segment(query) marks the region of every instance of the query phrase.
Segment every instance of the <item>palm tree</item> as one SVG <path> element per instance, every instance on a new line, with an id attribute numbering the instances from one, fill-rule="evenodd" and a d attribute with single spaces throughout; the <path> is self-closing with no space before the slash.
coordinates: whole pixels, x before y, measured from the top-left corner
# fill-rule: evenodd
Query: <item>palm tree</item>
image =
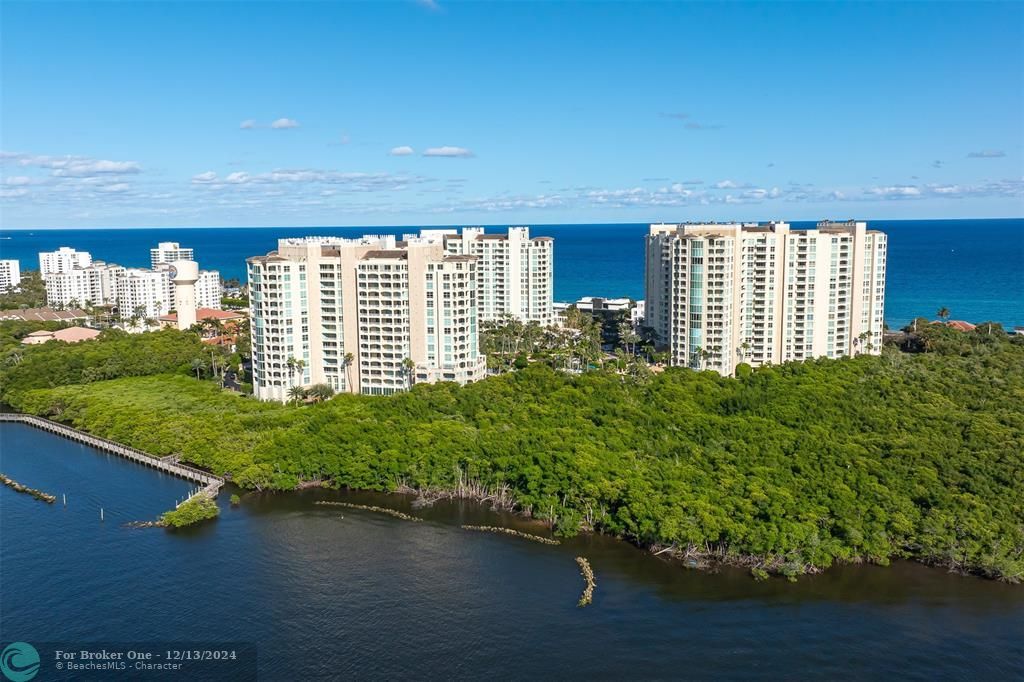
<path id="1" fill-rule="evenodd" d="M 306 362 L 302 359 L 292 357 L 287 360 L 286 365 L 292 377 L 293 383 L 296 375 L 301 377 L 306 366 Z"/>
<path id="2" fill-rule="evenodd" d="M 196 372 L 197 380 L 201 380 L 201 373 L 205 367 L 205 364 L 202 359 L 196 358 L 191 361 L 191 369 Z"/>
<path id="3" fill-rule="evenodd" d="M 288 394 L 289 398 L 296 404 L 306 397 L 306 390 L 299 386 L 293 386 L 289 389 Z"/>
<path id="4" fill-rule="evenodd" d="M 943 306 L 938 310 L 937 314 L 939 318 L 945 321 L 950 317 L 950 311 L 947 307 Z"/>
<path id="5" fill-rule="evenodd" d="M 414 383 L 414 375 L 415 363 L 411 358 L 407 357 L 403 359 L 401 364 L 403 373 L 406 375 L 408 387 L 410 391 Z"/>
<path id="6" fill-rule="evenodd" d="M 334 390 L 329 384 L 315 384 L 306 393 L 307 396 L 311 397 L 318 403 L 328 399 L 334 395 Z"/>
<path id="7" fill-rule="evenodd" d="M 354 363 L 354 357 L 353 353 L 349 352 L 344 355 L 343 364 L 346 371 L 346 386 L 351 393 L 351 386 L 352 388 L 351 377 L 351 368 Z"/>

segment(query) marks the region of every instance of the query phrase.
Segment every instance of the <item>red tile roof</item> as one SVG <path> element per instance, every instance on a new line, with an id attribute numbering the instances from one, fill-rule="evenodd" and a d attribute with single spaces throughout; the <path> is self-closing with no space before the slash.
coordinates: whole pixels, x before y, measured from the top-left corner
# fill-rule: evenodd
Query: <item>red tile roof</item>
<path id="1" fill-rule="evenodd" d="M 220 310 L 207 308 L 198 308 L 196 312 L 196 319 L 199 321 L 210 319 L 225 321 L 239 320 L 244 318 L 245 314 L 235 311 Z M 169 322 L 177 322 L 177 317 L 176 313 L 170 313 L 159 318 L 160 321 Z"/>

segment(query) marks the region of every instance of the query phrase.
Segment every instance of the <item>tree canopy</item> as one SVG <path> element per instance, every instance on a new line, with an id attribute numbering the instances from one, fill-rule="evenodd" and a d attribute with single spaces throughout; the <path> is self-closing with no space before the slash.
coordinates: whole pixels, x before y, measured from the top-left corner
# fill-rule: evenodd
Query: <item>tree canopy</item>
<path id="1" fill-rule="evenodd" d="M 353 488 L 451 487 L 464 480 L 511 487 L 521 508 L 567 534 L 591 527 L 645 544 L 674 545 L 724 557 L 761 556 L 769 568 L 797 572 L 842 561 L 886 562 L 901 556 L 1014 581 L 1024 576 L 1024 343 L 1000 333 L 958 333 L 931 352 L 903 353 L 890 346 L 879 356 L 810 361 L 756 369 L 736 379 L 675 368 L 639 381 L 610 371 L 569 374 L 539 363 L 467 386 L 416 384 L 410 393 L 384 397 L 344 395 L 298 408 L 243 399 L 187 375 L 191 348 L 165 349 L 163 365 L 176 373 L 61 386 L 81 380 L 88 358 L 61 361 L 53 384 L 10 370 L 20 389 L 6 394 L 23 411 L 50 416 L 158 455 L 176 454 L 254 489 L 291 489 L 304 480 L 322 480 Z M 127 354 L 125 349 L 99 358 L 99 366 Z M 128 374 L 144 374 L 145 365 L 138 359 Z M 153 344 L 170 343 L 153 333 Z"/>

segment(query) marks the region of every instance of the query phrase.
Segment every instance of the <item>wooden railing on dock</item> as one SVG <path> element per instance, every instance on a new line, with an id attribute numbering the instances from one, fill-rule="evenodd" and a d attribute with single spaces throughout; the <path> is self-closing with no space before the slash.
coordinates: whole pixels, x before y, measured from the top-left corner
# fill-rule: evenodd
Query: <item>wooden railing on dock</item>
<path id="1" fill-rule="evenodd" d="M 202 485 L 189 498 L 199 494 L 204 494 L 212 498 L 216 496 L 224 483 L 224 479 L 208 472 L 180 463 L 176 457 L 158 458 L 142 451 L 110 440 L 89 434 L 48 419 L 27 414 L 0 412 L 0 422 L 17 422 L 27 424 L 64 437 L 128 459 Z"/>

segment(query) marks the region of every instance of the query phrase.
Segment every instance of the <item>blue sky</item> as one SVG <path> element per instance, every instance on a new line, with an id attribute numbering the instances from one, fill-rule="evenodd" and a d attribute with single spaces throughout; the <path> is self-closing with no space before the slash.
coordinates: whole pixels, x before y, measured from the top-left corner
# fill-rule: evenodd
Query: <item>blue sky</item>
<path id="1" fill-rule="evenodd" d="M 5 228 L 170 226 L 353 225 L 680 221 L 696 219 L 1010 217 L 1024 216 L 1024 3 L 685 3 L 227 2 L 5 2 L 0 4 L 2 64 L 0 226 Z"/>

